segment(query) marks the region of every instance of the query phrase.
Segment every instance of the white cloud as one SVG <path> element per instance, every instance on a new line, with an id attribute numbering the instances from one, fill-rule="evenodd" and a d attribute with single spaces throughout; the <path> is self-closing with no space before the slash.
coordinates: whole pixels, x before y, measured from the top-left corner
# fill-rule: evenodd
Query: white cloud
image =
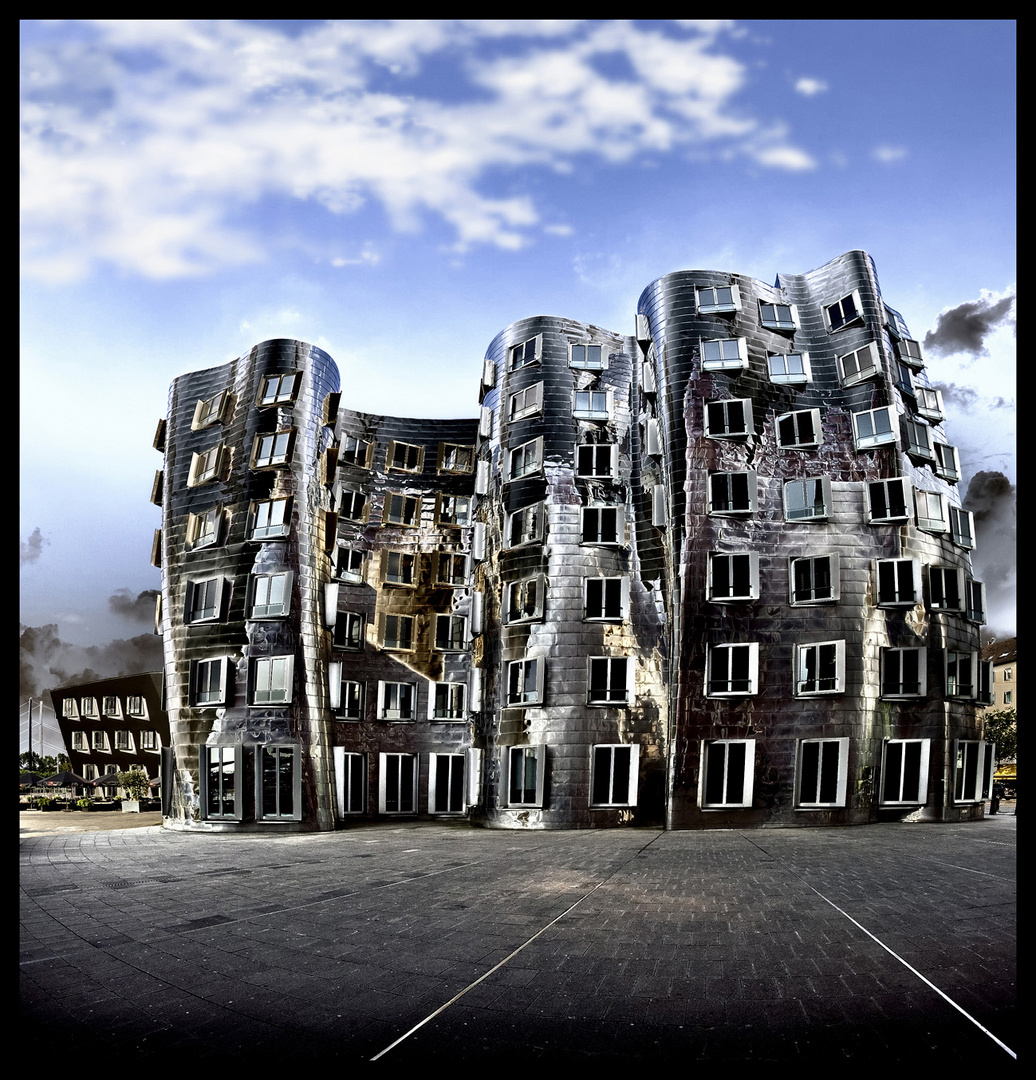
<path id="1" fill-rule="evenodd" d="M 813 96 L 827 91 L 828 85 L 826 81 L 820 79 L 809 77 L 801 77 L 794 83 L 794 88 L 797 92 L 806 96 Z"/>
<path id="2" fill-rule="evenodd" d="M 870 155 L 876 160 L 887 165 L 901 160 L 907 157 L 908 153 L 907 149 L 901 146 L 885 145 L 878 145 L 873 148 Z"/>
<path id="3" fill-rule="evenodd" d="M 577 160 L 614 163 L 679 149 L 745 154 L 762 167 L 799 171 L 814 165 L 807 154 L 735 108 L 734 97 L 747 81 L 746 67 L 718 44 L 732 24 L 716 21 L 673 23 L 668 34 L 625 21 L 409 20 L 317 22 L 295 38 L 251 23 L 222 20 L 104 20 L 78 23 L 65 39 L 31 39 L 23 54 L 22 173 L 23 263 L 28 274 L 49 281 L 71 281 L 102 261 L 154 279 L 185 277 L 266 259 L 271 240 L 262 233 L 259 203 L 274 199 L 306 200 L 345 217 L 371 201 L 382 207 L 397 230 L 417 230 L 431 217 L 450 224 L 458 252 L 477 244 L 517 250 L 547 228 L 533 199 L 519 192 L 490 195 L 484 187 L 489 176 L 534 165 L 569 174 Z M 446 100 L 410 81 L 432 55 L 455 76 Z M 624 60 L 623 75 L 602 73 L 616 55 Z M 340 251 L 323 256 L 339 266 L 354 258 Z"/>

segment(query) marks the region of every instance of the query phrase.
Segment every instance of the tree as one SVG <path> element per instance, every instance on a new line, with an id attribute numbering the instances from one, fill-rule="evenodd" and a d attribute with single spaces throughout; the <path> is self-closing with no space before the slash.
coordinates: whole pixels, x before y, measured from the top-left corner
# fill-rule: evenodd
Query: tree
<path id="1" fill-rule="evenodd" d="M 995 757 L 998 768 L 1001 762 L 1016 760 L 1017 741 L 1016 730 L 1016 710 L 1013 708 L 987 709 L 982 712 L 986 742 L 995 742 Z"/>

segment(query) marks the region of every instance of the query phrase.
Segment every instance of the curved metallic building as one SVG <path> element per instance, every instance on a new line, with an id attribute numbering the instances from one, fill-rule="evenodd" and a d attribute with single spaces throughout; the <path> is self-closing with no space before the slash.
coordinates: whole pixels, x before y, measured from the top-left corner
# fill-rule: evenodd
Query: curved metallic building
<path id="1" fill-rule="evenodd" d="M 666 275 L 642 292 L 631 337 L 563 318 L 522 319 L 501 332 L 486 351 L 477 420 L 422 420 L 376 416 L 339 407 L 339 374 L 325 352 L 298 341 L 266 341 L 235 362 L 176 379 L 158 444 L 166 458 L 160 487 L 166 694 L 173 747 L 166 824 L 187 829 L 332 829 L 364 816 L 451 816 L 502 829 L 665 824 L 670 828 L 854 824 L 893 819 L 959 820 L 980 815 L 991 760 L 975 705 L 988 698 L 989 667 L 977 654 L 984 590 L 971 573 L 974 524 L 958 498 L 959 460 L 943 433 L 943 402 L 901 317 L 883 302 L 870 257 L 853 251 L 806 275 L 779 276 L 773 287 L 737 274 L 693 270 Z"/>

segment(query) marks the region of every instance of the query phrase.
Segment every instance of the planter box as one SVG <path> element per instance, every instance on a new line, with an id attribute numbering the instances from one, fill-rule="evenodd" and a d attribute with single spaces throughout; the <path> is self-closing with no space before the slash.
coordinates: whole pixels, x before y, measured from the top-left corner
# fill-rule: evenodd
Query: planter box
<path id="1" fill-rule="evenodd" d="M 122 799 L 121 811 L 126 812 L 139 813 L 141 809 L 141 802 L 138 800 Z"/>

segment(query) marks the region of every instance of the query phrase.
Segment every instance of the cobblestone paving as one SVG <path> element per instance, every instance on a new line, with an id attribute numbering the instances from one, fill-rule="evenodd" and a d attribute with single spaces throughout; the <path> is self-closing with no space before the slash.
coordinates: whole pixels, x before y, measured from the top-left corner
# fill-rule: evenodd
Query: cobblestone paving
<path id="1" fill-rule="evenodd" d="M 984 1063 L 1014 1071 L 1017 1042 L 1015 963 L 1015 815 L 959 825 L 883 825 L 838 830 L 497 832 L 425 823 L 367 825 L 332 834 L 268 837 L 182 834 L 152 826 L 34 835 L 31 828 L 20 842 L 20 1026 L 31 1059 L 60 1050 L 72 1061 L 159 1065 L 172 1054 L 216 1062 L 388 1064 L 434 1060 L 497 1062 L 749 1062 Z"/>

